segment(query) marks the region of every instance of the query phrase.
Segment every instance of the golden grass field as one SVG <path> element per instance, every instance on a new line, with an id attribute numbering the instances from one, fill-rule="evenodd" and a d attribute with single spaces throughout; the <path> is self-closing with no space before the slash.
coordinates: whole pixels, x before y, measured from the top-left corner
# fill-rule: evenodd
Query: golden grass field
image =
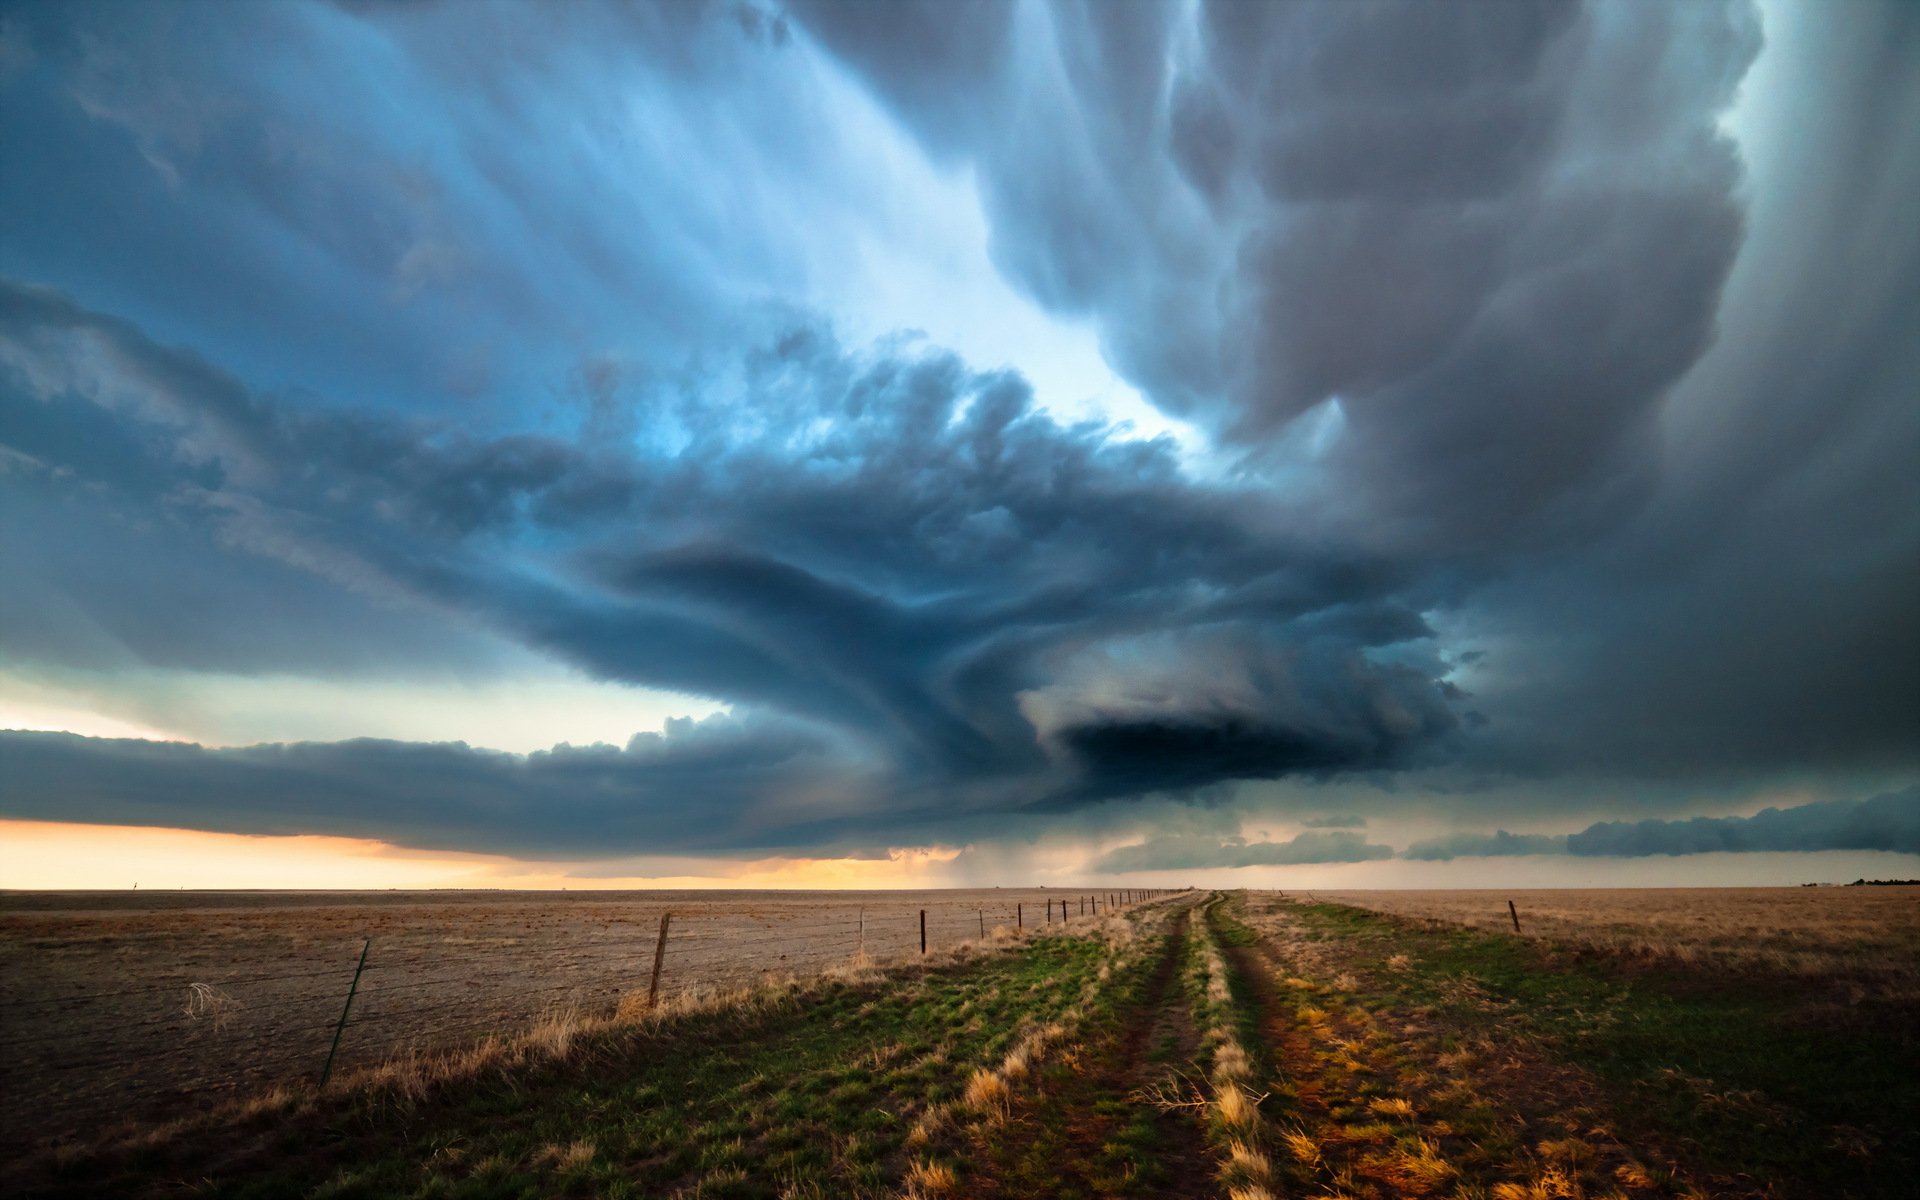
<path id="1" fill-rule="evenodd" d="M 82 1123 L 147 1116 L 210 1097 L 318 1077 L 363 944 L 371 942 L 336 1068 L 363 1067 L 405 1052 L 470 1043 L 490 1033 L 520 1029 L 557 1012 L 601 1013 L 646 999 L 661 916 L 673 913 L 662 969 L 662 998 L 748 986 L 773 977 L 812 975 L 861 955 L 878 962 L 919 953 L 919 913 L 925 909 L 930 949 L 939 950 L 1017 922 L 1044 927 L 1065 898 L 1068 921 L 1080 920 L 1094 893 L 1041 889 L 913 892 L 200 892 L 0 893 L 0 1085 L 15 1112 L 9 1136 L 43 1136 Z"/>

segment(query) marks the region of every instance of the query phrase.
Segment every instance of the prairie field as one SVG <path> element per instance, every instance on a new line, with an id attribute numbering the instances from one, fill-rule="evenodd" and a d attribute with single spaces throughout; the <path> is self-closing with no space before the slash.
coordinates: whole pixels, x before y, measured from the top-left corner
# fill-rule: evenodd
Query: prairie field
<path id="1" fill-rule="evenodd" d="M 1810 975 L 1843 975 L 1887 986 L 1920 988 L 1920 887 L 1864 887 L 1338 891 L 1311 893 L 1321 901 L 1496 932 L 1513 930 L 1507 904 L 1511 900 L 1520 914 L 1522 936 L 1677 962 L 1763 968 Z"/>
<path id="2" fill-rule="evenodd" d="M 647 997 L 662 916 L 672 913 L 659 976 L 661 999 L 734 989 L 788 974 L 808 976 L 861 955 L 880 961 L 918 952 L 922 909 L 932 950 L 1033 921 L 1082 919 L 1094 893 L 992 889 L 930 892 L 219 892 L 1 893 L 0 901 L 0 1083 L 13 1109 L 4 1140 L 62 1134 L 108 1121 L 180 1112 L 215 1097 L 316 1078 L 323 1071 L 350 986 L 356 993 L 334 1057 L 336 1071 L 376 1064 L 399 1053 L 456 1046 L 493 1032 L 513 1031 L 558 1012 L 602 1013 Z"/>
<path id="3" fill-rule="evenodd" d="M 345 1065 L 324 1088 L 308 1068 L 106 1130 L 106 1108 L 91 1128 L 38 1129 L 7 1104 L 10 1140 L 18 1147 L 0 1177 L 9 1196 L 1221 1197 L 1223 1199 L 1617 1200 L 1714 1197 L 1832 1200 L 1907 1196 L 1920 1163 L 1919 1013 L 1912 991 L 1890 985 L 1912 971 L 1912 890 L 1286 894 L 1170 892 L 1080 914 L 1080 892 L 234 898 L 227 904 L 160 903 L 136 916 L 109 902 L 50 907 L 42 897 L 7 912 L 58 945 L 36 920 L 69 920 L 113 945 L 115 923 L 172 928 L 188 974 L 235 966 L 221 946 L 261 947 L 270 930 L 314 933 L 331 953 L 353 910 L 396 943 L 445 928 L 490 949 L 477 962 L 619 947 L 612 1004 L 551 1007 L 462 1036 L 387 1048 Z M 739 959 L 767 925 L 798 947 L 848 904 L 868 915 L 867 955 L 787 950 L 790 968 L 700 984 L 693 936 L 683 961 L 682 983 L 656 1006 L 632 1003 L 633 947 L 644 944 L 648 972 L 660 911 L 693 914 L 707 902 L 709 918 Z M 1054 902 L 1054 915 L 992 922 L 992 905 Z M 114 953 L 99 947 L 71 951 L 97 971 Z M 83 1117 L 91 1100 L 38 1095 Z M 928 911 L 929 953 L 919 953 L 919 911 Z M 424 990 L 455 1006 L 468 994 Z"/>

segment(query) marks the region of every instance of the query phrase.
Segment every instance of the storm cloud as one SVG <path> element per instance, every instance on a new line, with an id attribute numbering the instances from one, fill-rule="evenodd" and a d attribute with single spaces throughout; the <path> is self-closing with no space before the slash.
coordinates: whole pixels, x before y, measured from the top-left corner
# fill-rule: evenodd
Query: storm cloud
<path id="1" fill-rule="evenodd" d="M 1307 831 L 1285 841 L 1251 841 L 1238 837 L 1224 839 L 1203 834 L 1167 834 L 1108 851 L 1093 862 L 1092 869 L 1107 873 L 1167 870 L 1195 870 L 1265 866 L 1362 862 L 1390 858 L 1393 852 L 1388 845 L 1369 843 L 1358 833 Z"/>
<path id="2" fill-rule="evenodd" d="M 1709 853 L 1823 850 L 1868 850 L 1920 854 L 1920 787 L 1858 801 L 1819 802 L 1782 809 L 1770 807 L 1752 816 L 1598 823 L 1565 839 L 1567 851 L 1573 855 L 1631 857 Z"/>
<path id="3" fill-rule="evenodd" d="M 1504 830 L 1499 830 L 1492 834 L 1460 833 L 1416 842 L 1403 851 L 1402 857 L 1415 860 L 1446 861 L 1458 857 L 1493 857 L 1567 853 L 1569 839 L 1563 835 L 1514 834 Z"/>
<path id="4" fill-rule="evenodd" d="M 226 678 L 459 683 L 547 662 L 611 686 L 702 698 L 732 711 L 626 744 L 523 753 L 382 739 L 219 747 L 17 731 L 0 740 L 0 816 L 352 834 L 432 847 L 573 855 L 857 847 L 985 828 L 1060 829 L 1142 796 L 1213 810 L 1265 795 L 1325 815 L 1318 788 L 1368 789 L 1485 829 L 1475 795 L 1524 780 L 1548 814 L 1565 780 L 1637 795 L 1751 795 L 1785 780 L 1848 796 L 1920 776 L 1919 461 L 1920 143 L 1920 11 L 1865 3 L 1823 20 L 1739 0 L 1443 6 L 1360 2 L 856 4 L 803 0 L 787 5 L 273 5 L 232 10 L 78 4 L 22 9 L 0 29 L 0 557 L 0 674 L 103 693 L 136 670 L 214 689 Z M 1569 853 L 1644 854 L 1699 842 L 1913 850 L 1888 796 L 1860 808 L 1700 822 L 1603 822 L 1565 840 Z M 1102 870 L 1368 861 L 1388 855 L 1346 812 L 1285 843 L 1153 830 L 1099 860 Z M 1408 858 L 1558 852 L 1559 838 L 1498 832 L 1420 841 Z M 906 309 L 1001 353 L 967 354 L 915 330 Z M 1147 437 L 1116 414 L 1135 402 L 1188 432 Z M 1114 373 L 1059 379 L 1081 337 Z"/>
<path id="5" fill-rule="evenodd" d="M 1430 639 L 1416 616 L 1420 581 L 1252 520 L 1245 487 L 1189 481 L 1166 443 L 1123 441 L 1101 426 L 1063 426 L 1037 411 L 1019 376 L 973 372 L 948 353 L 902 344 L 852 354 L 818 326 L 792 327 L 694 392 L 663 388 L 634 420 L 635 443 L 684 442 L 668 459 L 607 450 L 579 434 L 478 437 L 446 424 L 356 410 L 292 410 L 202 361 L 44 288 L 0 287 L 0 364 L 29 424 L 9 484 L 55 501 L 147 517 L 200 552 L 200 586 L 262 558 L 299 570 L 290 587 L 328 590 L 497 632 L 606 678 L 708 695 L 836 730 L 843 787 L 879 823 L 914 809 L 1064 808 L 1112 797 L 1189 791 L 1233 779 L 1332 774 L 1401 764 L 1438 746 L 1457 724 L 1437 655 L 1376 659 L 1371 652 Z M 46 581 L 128 654 L 216 666 L 247 610 L 230 610 L 204 661 L 111 576 L 71 571 Z M 598 790 L 626 788 L 638 813 L 695 793 L 710 822 L 781 792 L 771 777 L 756 798 L 718 763 L 710 797 L 680 771 L 655 788 L 645 759 L 624 763 Z M 523 818 L 548 824 L 547 842 L 632 849 L 591 804 L 577 812 L 530 767 Z M 36 773 L 33 812 L 120 813 L 83 784 L 84 743 L 60 742 L 68 767 Z M 86 650 L 33 627 L 34 610 L 14 608 L 13 654 L 57 660 Z M 139 470 L 98 471 L 85 430 L 110 414 Z M 471 815 L 423 801 L 405 836 L 457 838 Z M 497 761 L 423 747 L 455 779 L 518 774 Z M 222 771 L 232 759 L 212 753 L 162 761 Z M 876 812 L 877 779 L 887 779 L 893 812 Z M 118 743 L 98 749 L 113 771 L 129 751 Z M 343 807 L 370 814 L 358 792 Z M 231 770 L 207 792 L 231 791 Z M 230 819 L 209 803 L 202 820 Z"/>

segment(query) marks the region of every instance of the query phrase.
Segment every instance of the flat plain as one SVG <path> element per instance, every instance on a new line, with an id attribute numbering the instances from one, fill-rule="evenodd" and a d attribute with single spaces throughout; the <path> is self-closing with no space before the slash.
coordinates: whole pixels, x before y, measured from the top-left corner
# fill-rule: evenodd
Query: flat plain
<path id="1" fill-rule="evenodd" d="M 1521 936 L 1601 949 L 1628 956 L 1695 964 L 1757 968 L 1816 976 L 1842 976 L 1892 988 L 1920 989 L 1920 887 L 1860 887 L 1314 891 L 1315 900 L 1495 932 L 1511 931 L 1510 900 L 1520 916 Z"/>
<path id="2" fill-rule="evenodd" d="M 1105 904 L 1106 893 L 989 889 L 927 892 L 0 892 L 0 1085 L 13 1111 L 5 1140 L 65 1135 L 126 1119 L 178 1113 L 219 1097 L 319 1077 L 364 949 L 368 952 L 334 1064 L 341 1071 L 525 1027 L 557 1012 L 604 1013 L 649 991 L 661 918 L 672 913 L 660 972 L 663 998 L 735 989 L 785 975 L 810 976 L 861 955 L 878 962 L 918 952 L 922 910 L 931 949 L 990 935 L 996 926 L 1086 920 L 1088 904 Z"/>
<path id="3" fill-rule="evenodd" d="M 1910 1196 L 1920 1157 L 1920 1096 L 1912 930 L 1920 888 L 1655 892 L 1375 893 L 1176 892 L 1080 915 L 1086 892 L 742 895 L 714 898 L 714 930 L 742 958 L 760 928 L 838 938 L 838 905 L 867 911 L 870 938 L 895 938 L 904 917 L 913 940 L 886 962 L 821 950 L 822 972 L 780 968 L 732 985 L 690 986 L 662 1005 L 548 1011 L 516 1034 L 484 1033 L 362 1060 L 323 1089 L 310 1081 L 247 1091 L 209 1112 L 43 1141 L 0 1168 L 0 1190 L 20 1196 L 445 1197 L 1165 1197 L 1510 1200 L 1638 1200 L 1643 1197 L 1839 1200 Z M 617 985 L 632 997 L 631 951 L 662 906 L 691 913 L 700 896 L 394 896 L 346 904 L 289 898 L 158 910 L 202 915 L 200 972 L 234 961 L 219 930 L 338 930 L 339 910 L 389 918 L 383 938 L 458 928 L 490 948 L 480 962 L 564 943 L 575 958 L 618 946 Z M 990 903 L 1054 904 L 1053 920 L 995 924 Z M 918 912 L 929 911 L 930 954 L 918 954 Z M 630 938 L 608 903 L 633 905 Z"/>

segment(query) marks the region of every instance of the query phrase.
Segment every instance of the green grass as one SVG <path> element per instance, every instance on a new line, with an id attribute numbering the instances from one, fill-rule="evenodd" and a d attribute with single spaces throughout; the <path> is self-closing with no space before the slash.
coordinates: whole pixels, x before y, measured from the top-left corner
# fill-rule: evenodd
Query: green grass
<path id="1" fill-rule="evenodd" d="M 1718 1175 L 1756 1177 L 1790 1194 L 1823 1197 L 1910 1196 L 1920 1127 L 1920 1091 L 1914 1028 L 1897 1013 L 1832 1004 L 1818 981 L 1643 968 L 1600 956 L 1578 956 L 1530 941 L 1465 929 L 1432 928 L 1344 906 L 1320 904 L 1293 907 L 1315 936 L 1342 942 L 1375 965 L 1396 953 L 1408 956 L 1409 970 L 1371 972 L 1366 988 L 1372 1000 L 1429 1008 L 1459 1030 L 1494 1037 L 1521 1033 L 1600 1080 L 1609 1091 L 1624 1134 L 1637 1131 L 1685 1149 L 1689 1158 Z"/>
<path id="2" fill-rule="evenodd" d="M 1198 1146 L 1198 1130 L 1184 1114 L 1159 1112 L 1129 1095 L 1138 1081 L 1133 1076 L 1147 1065 L 1171 1061 L 1178 1040 L 1170 1030 L 1161 1040 L 1134 1046 L 1135 1037 L 1144 1039 L 1164 1006 L 1178 1004 L 1173 977 L 1175 947 L 1155 937 L 1135 964 L 1115 973 L 1084 1010 L 1069 1058 L 1051 1057 L 1036 1070 L 1037 1087 L 1026 1090 L 1010 1126 L 989 1131 L 980 1140 L 997 1197 L 1059 1197 L 1162 1196 L 1183 1161 L 1177 1154 L 1181 1141 Z"/>
<path id="3" fill-rule="evenodd" d="M 905 1167 L 905 1139 L 917 1111 L 956 1098 L 972 1066 L 998 1060 L 1029 1021 L 1044 1020 L 1072 1002 L 1108 955 L 1102 944 L 1078 938 L 1048 938 L 1014 953 L 873 985 L 827 984 L 806 996 L 758 1013 L 715 1013 L 690 1018 L 664 1032 L 576 1054 L 571 1061 L 475 1079 L 411 1108 L 367 1098 L 288 1120 L 265 1140 L 241 1147 L 228 1131 L 213 1130 L 144 1152 L 75 1162 L 48 1190 L 54 1195 L 136 1195 L 191 1189 L 198 1196 L 266 1200 L 297 1196 L 497 1198 L 563 1195 L 626 1197 L 674 1195 L 753 1198 L 785 1195 L 891 1195 Z"/>

